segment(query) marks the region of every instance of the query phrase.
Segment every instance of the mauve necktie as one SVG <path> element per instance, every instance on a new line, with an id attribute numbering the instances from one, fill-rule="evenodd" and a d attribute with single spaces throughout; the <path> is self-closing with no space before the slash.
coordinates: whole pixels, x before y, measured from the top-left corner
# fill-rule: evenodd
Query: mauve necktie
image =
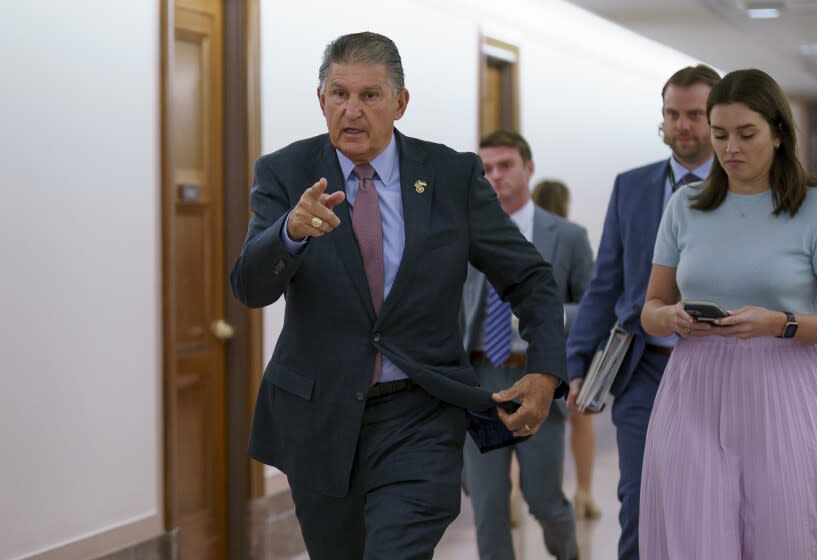
<path id="1" fill-rule="evenodd" d="M 484 351 L 486 356 L 495 367 L 501 366 L 510 355 L 511 339 L 511 308 L 509 304 L 501 300 L 492 285 L 489 282 L 486 297 L 486 309 L 484 325 Z"/>
<path id="2" fill-rule="evenodd" d="M 678 181 L 673 186 L 673 192 L 682 186 L 687 185 L 693 182 L 697 182 L 702 180 L 698 176 L 693 173 L 687 173 Z"/>
<path id="3" fill-rule="evenodd" d="M 367 163 L 355 166 L 353 173 L 359 178 L 359 187 L 357 192 L 352 215 L 352 227 L 356 237 L 361 254 L 375 313 L 379 314 L 382 307 L 384 295 L 384 260 L 382 224 L 378 196 L 373 179 L 375 172 L 372 166 Z M 381 377 L 382 359 L 381 353 L 376 353 L 372 384 L 377 383 Z"/>

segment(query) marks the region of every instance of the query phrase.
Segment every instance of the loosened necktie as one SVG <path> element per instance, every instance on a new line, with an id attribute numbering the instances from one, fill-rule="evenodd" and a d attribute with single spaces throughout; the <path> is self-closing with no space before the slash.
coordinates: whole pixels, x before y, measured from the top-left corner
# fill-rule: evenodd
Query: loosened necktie
<path id="1" fill-rule="evenodd" d="M 375 171 L 371 165 L 367 163 L 355 166 L 353 173 L 359 178 L 359 185 L 355 200 L 352 217 L 352 228 L 356 237 L 361 254 L 375 313 L 379 314 L 382 307 L 384 296 L 384 268 L 383 235 L 380 208 L 377 192 L 373 179 Z M 376 353 L 372 384 L 376 383 L 380 380 L 382 368 L 382 356 L 380 352 Z"/>

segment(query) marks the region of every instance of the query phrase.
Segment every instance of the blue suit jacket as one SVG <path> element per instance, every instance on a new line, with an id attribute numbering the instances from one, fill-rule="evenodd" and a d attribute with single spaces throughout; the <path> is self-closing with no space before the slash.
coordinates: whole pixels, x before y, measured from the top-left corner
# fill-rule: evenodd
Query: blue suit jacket
<path id="1" fill-rule="evenodd" d="M 458 316 L 468 262 L 483 272 L 517 313 L 525 338 L 531 342 L 527 355 L 529 371 L 546 372 L 565 378 L 565 351 L 561 303 L 551 269 L 502 210 L 475 154 L 459 153 L 441 145 L 408 138 L 395 131 L 400 155 L 400 172 L 406 244 L 395 282 L 379 314 L 375 314 L 346 201 L 334 208 L 342 224 L 328 235 L 312 238 L 301 254 L 290 256 L 280 238 L 287 214 L 308 187 L 324 176 L 328 181 L 327 194 L 345 188 L 336 152 L 326 134 L 295 143 L 257 160 L 251 202 L 253 213 L 243 250 L 230 275 L 234 295 L 247 306 L 262 307 L 286 296 L 284 325 L 260 386 L 250 437 L 250 454 L 260 461 L 278 467 L 293 480 L 327 495 L 343 496 L 348 488 L 376 353 L 380 351 L 425 390 L 446 403 L 479 411 L 494 406 L 489 392 L 478 387 L 476 376 L 462 347 Z M 424 180 L 425 188 L 414 186 Z"/>
<path id="2" fill-rule="evenodd" d="M 626 331 L 634 335 L 632 346 L 611 389 L 613 396 L 619 395 L 628 384 L 634 370 L 644 351 L 646 335 L 641 326 L 640 317 L 651 270 L 655 242 L 662 213 L 669 160 L 664 160 L 622 173 L 616 178 L 608 208 L 596 263 L 595 274 L 580 304 L 577 316 L 568 336 L 568 376 L 571 380 L 585 375 L 595 351 L 604 344 L 614 323 L 618 321 Z"/>

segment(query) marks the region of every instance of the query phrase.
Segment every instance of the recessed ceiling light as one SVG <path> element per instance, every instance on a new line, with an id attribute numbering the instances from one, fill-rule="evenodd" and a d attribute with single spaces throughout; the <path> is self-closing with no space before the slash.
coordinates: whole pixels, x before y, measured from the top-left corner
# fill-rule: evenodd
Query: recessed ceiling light
<path id="1" fill-rule="evenodd" d="M 776 8 L 749 8 L 746 10 L 747 16 L 751 19 L 772 19 L 779 18 L 781 14 L 780 10 Z"/>
<path id="2" fill-rule="evenodd" d="M 817 43 L 810 44 L 804 44 L 800 45 L 800 51 L 802 55 L 809 56 L 817 56 Z"/>

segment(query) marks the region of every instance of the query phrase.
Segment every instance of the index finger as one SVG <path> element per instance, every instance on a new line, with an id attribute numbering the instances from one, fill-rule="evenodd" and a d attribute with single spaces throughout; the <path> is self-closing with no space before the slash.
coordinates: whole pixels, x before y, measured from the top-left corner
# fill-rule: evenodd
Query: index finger
<path id="1" fill-rule="evenodd" d="M 319 198 L 323 194 L 326 189 L 328 185 L 328 181 L 325 177 L 321 177 L 317 182 L 312 185 L 309 189 L 311 193 L 315 198 Z"/>

